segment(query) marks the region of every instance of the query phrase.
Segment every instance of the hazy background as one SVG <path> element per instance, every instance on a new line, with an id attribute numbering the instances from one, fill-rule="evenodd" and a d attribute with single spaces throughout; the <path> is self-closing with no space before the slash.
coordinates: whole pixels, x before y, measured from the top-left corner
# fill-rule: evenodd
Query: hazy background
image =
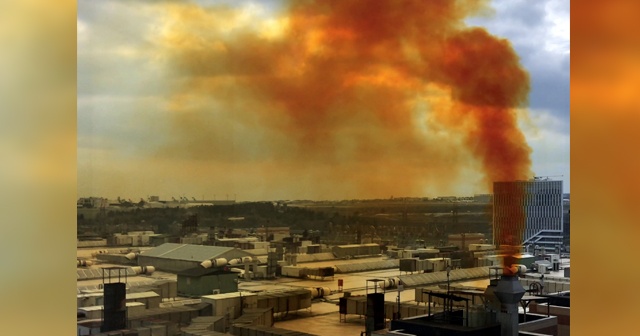
<path id="1" fill-rule="evenodd" d="M 78 1 L 78 195 L 140 199 L 155 194 L 166 200 L 172 196 L 246 200 L 387 198 L 393 196 L 435 196 L 489 193 L 492 180 L 552 175 L 564 181 L 565 192 L 570 192 L 569 145 L 569 1 L 461 1 L 459 8 L 449 9 L 454 2 L 430 2 L 422 8 L 395 1 L 374 7 L 368 4 L 336 6 L 328 19 L 311 13 L 312 7 L 291 9 L 282 1 L 116 1 Z M 509 93 L 514 99 L 504 111 L 516 114 L 499 141 L 479 131 L 502 127 L 502 121 L 482 120 L 483 111 L 463 112 L 455 91 L 467 83 L 456 83 L 450 73 L 438 74 L 440 35 L 479 26 L 495 36 L 487 38 L 494 46 L 461 55 L 454 68 L 474 67 L 495 85 L 522 91 Z M 515 60 L 529 76 L 520 84 L 495 66 L 512 62 L 493 52 L 504 45 L 515 50 Z M 480 78 L 474 95 L 490 95 L 488 85 Z M 496 171 L 513 164 L 517 173 L 500 174 Z M 353 39 L 352 31 L 371 32 Z"/>

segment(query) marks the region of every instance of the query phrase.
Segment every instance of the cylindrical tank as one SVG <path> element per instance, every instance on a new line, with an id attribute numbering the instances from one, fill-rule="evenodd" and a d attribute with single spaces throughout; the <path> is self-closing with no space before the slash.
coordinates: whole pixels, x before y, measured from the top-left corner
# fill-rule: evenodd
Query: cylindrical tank
<path id="1" fill-rule="evenodd" d="M 77 266 L 80 267 L 87 267 L 92 265 L 93 263 L 91 261 L 87 260 L 82 260 L 78 259 L 77 262 Z"/>
<path id="2" fill-rule="evenodd" d="M 382 289 L 395 288 L 399 284 L 400 280 L 398 277 L 393 277 L 386 279 L 383 281 L 378 283 L 378 286 Z"/>
<path id="3" fill-rule="evenodd" d="M 521 274 L 525 274 L 527 271 L 527 267 L 524 265 L 518 265 L 518 273 Z"/>
<path id="4" fill-rule="evenodd" d="M 127 254 L 126 253 L 125 257 L 130 260 L 132 260 L 136 258 L 137 258 L 138 254 L 138 253 L 131 252 Z"/>
<path id="5" fill-rule="evenodd" d="M 242 257 L 242 263 L 248 263 L 252 262 L 252 257 L 248 256 L 244 256 L 246 257 Z"/>
<path id="6" fill-rule="evenodd" d="M 309 288 L 306 288 L 311 291 L 311 297 L 314 298 L 321 298 L 327 296 L 331 294 L 331 292 L 330 288 L 326 287 L 313 287 Z"/>
<path id="7" fill-rule="evenodd" d="M 107 254 L 110 252 L 107 250 L 97 250 L 99 251 L 95 251 L 91 253 L 92 257 L 94 258 L 99 254 Z"/>
<path id="8" fill-rule="evenodd" d="M 519 264 L 513 264 L 509 269 L 510 272 L 515 275 L 516 274 L 525 274 L 527 270 L 527 268 L 525 265 Z"/>
<path id="9" fill-rule="evenodd" d="M 221 267 L 227 265 L 227 259 L 223 258 L 218 258 L 216 259 L 203 261 L 200 265 L 204 268 L 217 267 Z"/>
<path id="10" fill-rule="evenodd" d="M 227 265 L 227 259 L 223 258 L 216 258 L 218 259 L 214 259 L 213 264 L 217 267 L 221 267 Z"/>
<path id="11" fill-rule="evenodd" d="M 149 275 L 153 273 L 155 271 L 155 267 L 153 266 L 135 266 L 131 268 L 136 274 L 145 274 Z"/>
<path id="12" fill-rule="evenodd" d="M 241 262 L 242 261 L 241 258 L 236 258 L 232 259 L 228 261 L 228 265 L 235 265 Z"/>

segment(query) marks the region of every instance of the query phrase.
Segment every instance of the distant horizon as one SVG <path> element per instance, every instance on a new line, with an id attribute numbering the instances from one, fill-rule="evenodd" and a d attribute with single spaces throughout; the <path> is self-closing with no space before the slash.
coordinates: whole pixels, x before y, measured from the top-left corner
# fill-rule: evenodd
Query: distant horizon
<path id="1" fill-rule="evenodd" d="M 474 196 L 489 195 L 493 195 L 493 193 L 478 193 L 480 194 L 468 195 L 444 195 L 431 197 L 425 196 L 396 196 L 385 198 L 363 198 L 341 199 L 269 199 L 251 200 L 229 199 L 220 199 L 208 198 L 200 199 L 196 198 L 195 200 L 187 196 L 189 202 L 210 201 L 224 201 L 247 202 L 278 202 L 282 201 L 293 202 L 301 201 L 316 202 L 331 202 L 354 201 L 392 200 L 413 199 L 422 199 L 426 198 L 429 200 L 434 200 L 438 198 L 456 197 L 457 198 L 473 198 Z M 141 198 L 147 202 L 149 197 L 154 196 L 160 196 L 158 195 L 151 195 L 147 197 L 125 197 L 119 196 L 121 200 L 127 201 L 131 198 L 132 203 L 138 203 Z M 109 201 L 114 201 L 118 199 L 118 196 L 114 197 L 90 196 L 79 196 L 78 199 L 89 198 L 97 198 L 106 199 Z M 159 202 L 172 202 L 171 195 L 167 198 L 159 197 Z M 569 193 L 563 193 L 563 197 L 571 194 Z M 176 197 L 176 201 L 180 202 L 180 199 Z"/>

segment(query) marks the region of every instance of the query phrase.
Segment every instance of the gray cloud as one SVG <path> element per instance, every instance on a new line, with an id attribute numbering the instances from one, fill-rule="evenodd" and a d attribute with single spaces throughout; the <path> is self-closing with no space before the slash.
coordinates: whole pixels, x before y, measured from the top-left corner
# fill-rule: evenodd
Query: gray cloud
<path id="1" fill-rule="evenodd" d="M 560 118 L 566 122 L 568 132 L 570 97 L 570 63 L 568 37 L 563 29 L 568 29 L 569 19 L 569 0 L 560 1 L 552 0 L 543 1 L 509 0 L 494 0 L 492 4 L 495 10 L 494 16 L 489 18 L 473 18 L 467 21 L 471 25 L 478 25 L 485 26 L 492 33 L 509 39 L 521 59 L 524 66 L 530 73 L 531 81 L 530 105 L 532 109 L 542 109 L 550 111 L 553 115 Z"/>

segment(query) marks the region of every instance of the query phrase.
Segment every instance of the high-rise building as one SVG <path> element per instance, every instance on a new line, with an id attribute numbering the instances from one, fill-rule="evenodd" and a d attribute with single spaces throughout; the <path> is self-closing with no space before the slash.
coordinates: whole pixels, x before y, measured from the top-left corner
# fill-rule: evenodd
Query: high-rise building
<path id="1" fill-rule="evenodd" d="M 561 245 L 563 241 L 563 188 L 562 181 L 552 180 L 548 178 L 534 178 L 533 180 L 523 181 L 494 182 L 493 213 L 493 228 L 494 244 L 498 245 L 529 244 L 550 247 Z"/>

